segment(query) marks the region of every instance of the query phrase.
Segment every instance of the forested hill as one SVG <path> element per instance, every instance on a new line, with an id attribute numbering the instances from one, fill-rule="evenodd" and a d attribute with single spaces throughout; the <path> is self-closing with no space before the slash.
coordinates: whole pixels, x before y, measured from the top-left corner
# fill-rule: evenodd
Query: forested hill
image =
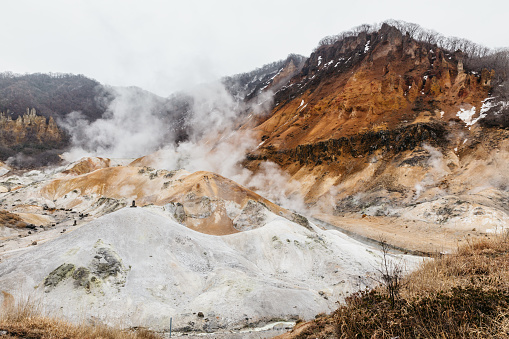
<path id="1" fill-rule="evenodd" d="M 102 116 L 111 98 L 109 94 L 99 82 L 81 75 L 65 74 L 43 74 L 39 73 L 22 75 L 6 72 L 0 74 L 0 111 L 5 113 L 14 119 L 26 112 L 27 108 L 35 108 L 38 114 L 48 117 L 62 117 L 73 111 L 81 111 L 88 119 L 94 120 Z"/>

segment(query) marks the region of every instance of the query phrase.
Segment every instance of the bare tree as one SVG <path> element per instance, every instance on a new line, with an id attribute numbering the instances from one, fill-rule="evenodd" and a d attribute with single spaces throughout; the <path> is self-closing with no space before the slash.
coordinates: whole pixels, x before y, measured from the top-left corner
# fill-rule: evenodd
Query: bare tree
<path id="1" fill-rule="evenodd" d="M 372 28 L 370 25 L 366 24 L 362 24 L 362 25 L 357 26 L 351 29 L 351 30 L 355 36 L 361 33 L 368 33 L 370 32 Z"/>
<path id="2" fill-rule="evenodd" d="M 389 252 L 390 248 L 386 240 L 382 239 L 380 243 L 382 255 L 382 260 L 378 269 L 378 277 L 374 279 L 383 286 L 386 290 L 389 296 L 389 299 L 392 307 L 394 307 L 397 299 L 399 298 L 399 293 L 402 286 L 402 279 L 404 271 L 403 266 L 400 262 L 396 262 L 390 258 Z"/>

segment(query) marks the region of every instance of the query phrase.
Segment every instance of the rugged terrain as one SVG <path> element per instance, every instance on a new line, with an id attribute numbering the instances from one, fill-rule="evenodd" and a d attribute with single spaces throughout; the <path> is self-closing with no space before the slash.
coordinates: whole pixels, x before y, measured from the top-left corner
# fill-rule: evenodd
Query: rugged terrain
<path id="1" fill-rule="evenodd" d="M 506 191 L 504 175 L 506 171 L 507 131 L 483 122 L 504 114 L 505 102 L 499 97 L 490 96 L 493 91 L 494 70 L 488 69 L 466 69 L 463 62 L 468 59 L 461 51 L 451 52 L 432 44 L 416 40 L 385 23 L 380 30 L 370 33 L 365 32 L 318 47 L 305 63 L 301 71 L 274 95 L 275 106 L 270 114 L 246 125 L 257 133 L 258 147 L 249 153 L 245 165 L 255 172 L 264 161 L 275 162 L 301 184 L 299 190 L 306 202 L 321 220 L 370 238 L 383 236 L 399 247 L 416 247 L 427 252 L 452 250 L 463 237 L 482 235 L 507 226 Z M 415 244 L 413 238 L 439 238 L 447 234 L 448 244 L 430 240 L 432 246 Z M 318 214 L 334 214 L 334 218 Z M 385 226 L 389 220 L 391 232 Z"/>
<path id="2" fill-rule="evenodd" d="M 10 160 L 0 164 L 0 218 L 0 290 L 4 301 L 30 292 L 49 309 L 75 321 L 84 317 L 94 322 L 111 324 L 123 319 L 126 326 L 145 326 L 165 332 L 170 316 L 178 330 L 213 332 L 262 326 L 273 321 L 307 319 L 320 312 L 330 312 L 353 291 L 375 285 L 383 256 L 378 247 L 381 240 L 397 252 L 389 255 L 391 263 L 404 259 L 411 270 L 425 256 L 455 252 L 459 245 L 503 232 L 508 226 L 508 162 L 507 97 L 504 93 L 504 76 L 466 53 L 414 38 L 409 33 L 384 23 L 379 29 L 363 31 L 324 42 L 307 58 L 294 55 L 251 72 L 222 79 L 221 84 L 206 84 L 197 90 L 161 98 L 137 88 L 109 89 L 108 104 L 101 116 L 61 111 L 62 119 L 31 110 L 16 119 L 2 114 L 0 133 Z M 97 154 L 54 167 L 21 169 L 18 151 L 30 156 L 43 146 L 55 156 L 65 151 Z M 100 152 L 123 155 L 106 156 Z"/>
<path id="3" fill-rule="evenodd" d="M 5 160 L 9 160 L 15 166 L 24 166 L 30 163 L 29 158 L 33 159 L 39 165 L 45 166 L 59 161 L 58 153 L 62 151 L 63 147 L 67 145 L 68 137 L 57 125 L 52 117 L 47 118 L 37 115 L 35 109 L 27 110 L 27 112 L 13 120 L 11 116 L 0 113 L 0 159 Z"/>
<path id="4" fill-rule="evenodd" d="M 11 213 L 4 216 L 13 226 L 2 225 L 0 256 L 0 288 L 3 300 L 19 299 L 28 293 L 48 311 L 55 312 L 70 320 L 76 321 L 84 317 L 98 323 L 115 324 L 121 320 L 125 326 L 134 327 L 144 326 L 160 331 L 167 331 L 172 317 L 174 330 L 211 332 L 261 326 L 279 319 L 312 318 L 314 314 L 333 310 L 336 302 L 361 287 L 373 285 L 372 279 L 382 255 L 378 250 L 353 240 L 334 230 L 323 230 L 302 216 L 278 206 L 230 180 L 213 173 L 159 170 L 137 166 L 145 160 L 117 161 L 101 158 L 91 158 L 48 172 L 33 171 L 8 178 L 2 185 L 5 190 L 0 204 Z M 409 269 L 422 259 L 416 257 L 404 256 Z"/>
<path id="5" fill-rule="evenodd" d="M 388 286 L 385 282 L 373 290 L 360 292 L 348 298 L 347 302 L 329 315 L 320 313 L 314 321 L 298 323 L 292 331 L 277 337 L 278 339 L 301 338 L 348 338 L 352 337 L 409 338 L 423 337 L 430 338 L 444 337 L 451 338 L 479 337 L 483 338 L 506 337 L 508 332 L 507 308 L 509 304 L 508 279 L 509 270 L 507 265 L 508 255 L 507 233 L 498 236 L 472 241 L 461 246 L 455 254 L 439 257 L 425 263 L 417 270 L 400 281 L 392 300 L 390 296 Z M 388 271 L 394 276 L 393 268 Z"/>
<path id="6" fill-rule="evenodd" d="M 122 142 L 108 135 L 98 141 L 87 140 L 102 134 L 111 134 L 100 122 L 113 121 L 112 125 L 126 130 L 126 137 L 137 133 L 143 134 L 143 126 L 159 124 L 160 128 L 145 139 L 153 139 L 146 147 L 148 152 L 164 146 L 202 137 L 205 126 L 199 126 L 203 122 L 202 115 L 216 110 L 242 121 L 261 96 L 269 103 L 266 91 L 279 89 L 302 68 L 305 58 L 298 55 L 290 55 L 285 59 L 264 66 L 251 72 L 224 78 L 215 83 L 176 93 L 164 98 L 137 87 L 114 87 L 101 84 L 82 75 L 62 74 L 15 74 L 8 72 L 0 73 L 0 161 L 7 161 L 15 167 L 30 168 L 62 163 L 59 155 L 80 144 L 87 153 L 100 153 Z M 100 131 L 88 132 L 94 135 L 88 135 L 86 127 L 94 126 Z M 225 122 L 220 115 L 215 123 L 219 126 Z M 98 154 L 105 157 L 112 154 Z M 134 157 L 146 154 L 137 153 Z"/>

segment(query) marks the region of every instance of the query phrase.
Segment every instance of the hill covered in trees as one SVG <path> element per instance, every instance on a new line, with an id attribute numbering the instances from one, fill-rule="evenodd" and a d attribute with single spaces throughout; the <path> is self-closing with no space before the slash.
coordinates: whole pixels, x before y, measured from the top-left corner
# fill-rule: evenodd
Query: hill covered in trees
<path id="1" fill-rule="evenodd" d="M 27 108 L 36 110 L 39 114 L 48 118 L 52 117 L 56 120 L 74 111 L 79 111 L 91 121 L 101 117 L 111 100 L 111 96 L 99 82 L 81 75 L 65 74 L 44 74 L 40 73 L 19 75 L 8 72 L 0 73 L 0 111 L 14 119 L 26 112 Z"/>

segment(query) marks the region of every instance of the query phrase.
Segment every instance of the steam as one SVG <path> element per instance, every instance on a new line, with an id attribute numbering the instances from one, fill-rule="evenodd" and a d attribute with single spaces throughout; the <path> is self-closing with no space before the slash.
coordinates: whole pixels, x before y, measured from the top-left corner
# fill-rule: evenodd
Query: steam
<path id="1" fill-rule="evenodd" d="M 266 198 L 286 208 L 302 212 L 306 211 L 307 207 L 300 192 L 301 187 L 299 182 L 291 179 L 289 175 L 281 170 L 277 164 L 270 162 L 263 162 L 260 166 L 260 170 L 253 176 L 249 177 L 245 185 L 249 187 L 256 188 L 255 190 Z"/>
<path id="2" fill-rule="evenodd" d="M 290 180 L 290 176 L 273 163 L 265 161 L 255 174 L 241 165 L 248 152 L 256 149 L 258 141 L 253 133 L 248 130 L 238 128 L 241 124 L 261 114 L 266 114 L 272 106 L 272 93 L 268 91 L 258 96 L 257 100 L 249 104 L 234 99 L 221 83 L 211 83 L 199 86 L 192 91 L 185 94 L 190 106 L 184 120 L 177 115 L 177 120 L 172 120 L 173 116 L 166 116 L 159 111 L 161 107 L 177 112 L 178 107 L 166 107 L 160 103 L 165 99 L 150 95 L 146 92 L 129 88 L 115 88 L 112 92 L 114 98 L 103 117 L 90 123 L 78 112 L 71 113 L 61 124 L 72 136 L 72 149 L 63 155 L 66 160 L 73 161 L 85 156 L 98 156 L 112 158 L 131 158 L 145 156 L 157 151 L 157 155 L 151 158 L 154 167 L 170 170 L 184 169 L 191 172 L 206 171 L 217 173 L 253 190 L 268 199 L 286 208 L 301 212 L 305 210 L 305 203 L 300 194 L 300 183 Z M 186 130 L 187 140 L 177 142 L 178 136 L 175 130 Z"/>
<path id="3" fill-rule="evenodd" d="M 426 174 L 422 181 L 415 185 L 415 193 L 414 200 L 419 198 L 423 191 L 427 190 L 428 188 L 435 187 L 437 182 L 439 182 L 445 176 L 449 173 L 448 168 L 444 160 L 444 156 L 440 151 L 429 145 L 424 144 L 423 148 L 430 156 L 427 161 L 427 165 L 431 168 Z"/>
<path id="4" fill-rule="evenodd" d="M 156 97 L 149 95 L 145 92 L 134 88 L 111 88 L 114 98 L 102 118 L 91 123 L 79 112 L 71 112 L 60 124 L 72 137 L 72 150 L 63 155 L 65 160 L 74 161 L 84 156 L 100 156 L 112 158 L 127 158 L 138 157 L 150 150 L 155 150 L 163 141 L 166 134 L 164 125 L 154 111 Z"/>

